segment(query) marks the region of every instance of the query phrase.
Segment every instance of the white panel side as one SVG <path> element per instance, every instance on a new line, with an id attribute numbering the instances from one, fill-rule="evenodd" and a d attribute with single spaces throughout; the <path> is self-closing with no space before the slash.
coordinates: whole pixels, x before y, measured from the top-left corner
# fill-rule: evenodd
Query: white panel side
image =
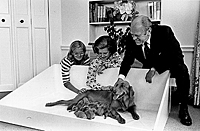
<path id="1" fill-rule="evenodd" d="M 169 78 L 170 80 L 169 76 L 171 75 L 169 75 L 165 85 L 164 91 L 161 102 L 159 108 L 157 116 L 154 127 L 154 131 L 161 131 L 163 130 L 168 118 L 169 112 L 169 105 L 170 107 L 169 103 L 170 105 L 169 101 L 170 97 L 169 99 Z"/>

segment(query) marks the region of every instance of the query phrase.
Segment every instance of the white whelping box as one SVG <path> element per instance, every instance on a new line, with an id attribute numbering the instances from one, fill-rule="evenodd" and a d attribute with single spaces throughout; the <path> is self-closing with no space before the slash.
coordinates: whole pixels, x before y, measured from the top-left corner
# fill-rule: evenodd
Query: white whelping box
<path id="1" fill-rule="evenodd" d="M 48 68 L 44 71 L 35 77 L 0 100 L 0 121 L 43 130 L 48 131 L 67 131 L 65 130 L 86 131 L 90 130 L 99 131 L 146 131 L 162 131 L 165 125 L 168 118 L 170 103 L 169 94 L 170 96 L 169 85 L 169 70 L 161 74 L 156 74 L 153 78 L 153 82 L 150 84 L 145 81 L 145 76 L 148 70 L 146 69 L 140 69 L 132 68 L 129 72 L 126 78 L 132 86 L 135 93 L 135 101 L 137 108 L 137 112 L 140 116 L 139 120 L 133 120 L 131 114 L 127 112 L 119 114 L 126 120 L 126 124 L 119 124 L 118 121 L 108 117 L 105 120 L 103 116 L 95 116 L 95 119 L 89 120 L 87 119 L 77 118 L 73 112 L 66 111 L 67 107 L 60 105 L 52 107 L 45 107 L 45 103 L 52 102 L 63 99 L 67 100 L 75 97 L 77 95 L 64 87 L 62 83 L 61 68 L 59 64 L 55 64 Z M 70 73 L 70 82 L 78 88 L 86 87 L 86 77 L 88 69 L 88 66 L 72 66 Z M 113 85 L 117 80 L 119 68 L 113 68 L 105 70 L 103 74 L 97 77 L 97 81 L 103 85 Z"/>

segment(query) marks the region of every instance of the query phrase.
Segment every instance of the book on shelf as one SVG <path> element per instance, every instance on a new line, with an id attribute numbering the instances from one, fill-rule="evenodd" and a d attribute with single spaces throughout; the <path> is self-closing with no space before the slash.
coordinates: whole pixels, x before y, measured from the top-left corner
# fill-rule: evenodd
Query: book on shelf
<path id="1" fill-rule="evenodd" d="M 89 5 L 89 21 L 90 23 L 94 21 L 93 14 L 93 6 L 90 2 Z"/>
<path id="2" fill-rule="evenodd" d="M 95 22 L 108 22 L 109 20 L 108 15 L 108 11 L 110 7 L 108 7 L 104 5 L 96 3 L 89 3 L 89 19 L 90 23 Z"/>
<path id="3" fill-rule="evenodd" d="M 147 4 L 148 17 L 152 20 L 160 20 L 161 18 L 161 2 L 159 1 L 149 1 Z"/>
<path id="4" fill-rule="evenodd" d="M 161 19 L 161 2 L 157 2 L 156 5 L 156 19 L 159 20 Z"/>
<path id="5" fill-rule="evenodd" d="M 114 11 L 113 8 L 104 4 L 96 2 L 89 2 L 89 21 L 90 23 L 101 22 L 109 22 L 109 20 L 111 16 L 110 16 L 113 12 Z M 160 21 L 161 19 L 161 1 L 147 1 L 147 15 L 151 20 Z"/>

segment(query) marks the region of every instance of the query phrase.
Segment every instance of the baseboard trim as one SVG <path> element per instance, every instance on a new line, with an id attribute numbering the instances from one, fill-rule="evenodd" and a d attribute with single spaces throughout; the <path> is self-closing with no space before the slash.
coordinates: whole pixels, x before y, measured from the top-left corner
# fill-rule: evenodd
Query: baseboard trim
<path id="1" fill-rule="evenodd" d="M 0 99 L 1 99 L 13 91 L 3 91 L 5 92 L 0 92 Z"/>
<path id="2" fill-rule="evenodd" d="M 194 46 L 190 45 L 186 45 L 188 46 L 181 46 L 183 52 L 194 52 Z"/>
<path id="3" fill-rule="evenodd" d="M 60 46 L 61 50 L 69 50 L 70 48 L 70 46 L 68 45 L 62 45 Z M 86 50 L 90 51 L 91 49 L 92 51 L 92 47 L 90 46 L 86 46 Z"/>

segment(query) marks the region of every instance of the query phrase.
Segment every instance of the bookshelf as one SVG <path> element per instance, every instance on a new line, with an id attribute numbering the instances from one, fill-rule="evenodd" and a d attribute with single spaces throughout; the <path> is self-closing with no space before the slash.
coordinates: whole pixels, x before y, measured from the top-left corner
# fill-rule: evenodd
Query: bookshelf
<path id="1" fill-rule="evenodd" d="M 110 10 L 114 8 L 114 4 L 115 0 L 89 0 L 89 23 L 89 40 L 92 44 L 100 35 L 108 34 L 106 33 L 108 32 L 104 31 L 104 27 L 110 24 L 108 16 Z M 161 19 L 161 0 L 134 0 L 135 4 L 136 2 L 135 10 L 139 12 L 139 14 L 143 14 L 149 16 L 150 19 L 155 23 L 160 23 Z M 114 21 L 116 28 L 121 28 L 124 30 L 129 26 L 131 22 L 129 18 L 121 20 L 119 19 L 118 19 Z M 126 2 L 126 0 L 123 0 L 123 2 Z"/>

